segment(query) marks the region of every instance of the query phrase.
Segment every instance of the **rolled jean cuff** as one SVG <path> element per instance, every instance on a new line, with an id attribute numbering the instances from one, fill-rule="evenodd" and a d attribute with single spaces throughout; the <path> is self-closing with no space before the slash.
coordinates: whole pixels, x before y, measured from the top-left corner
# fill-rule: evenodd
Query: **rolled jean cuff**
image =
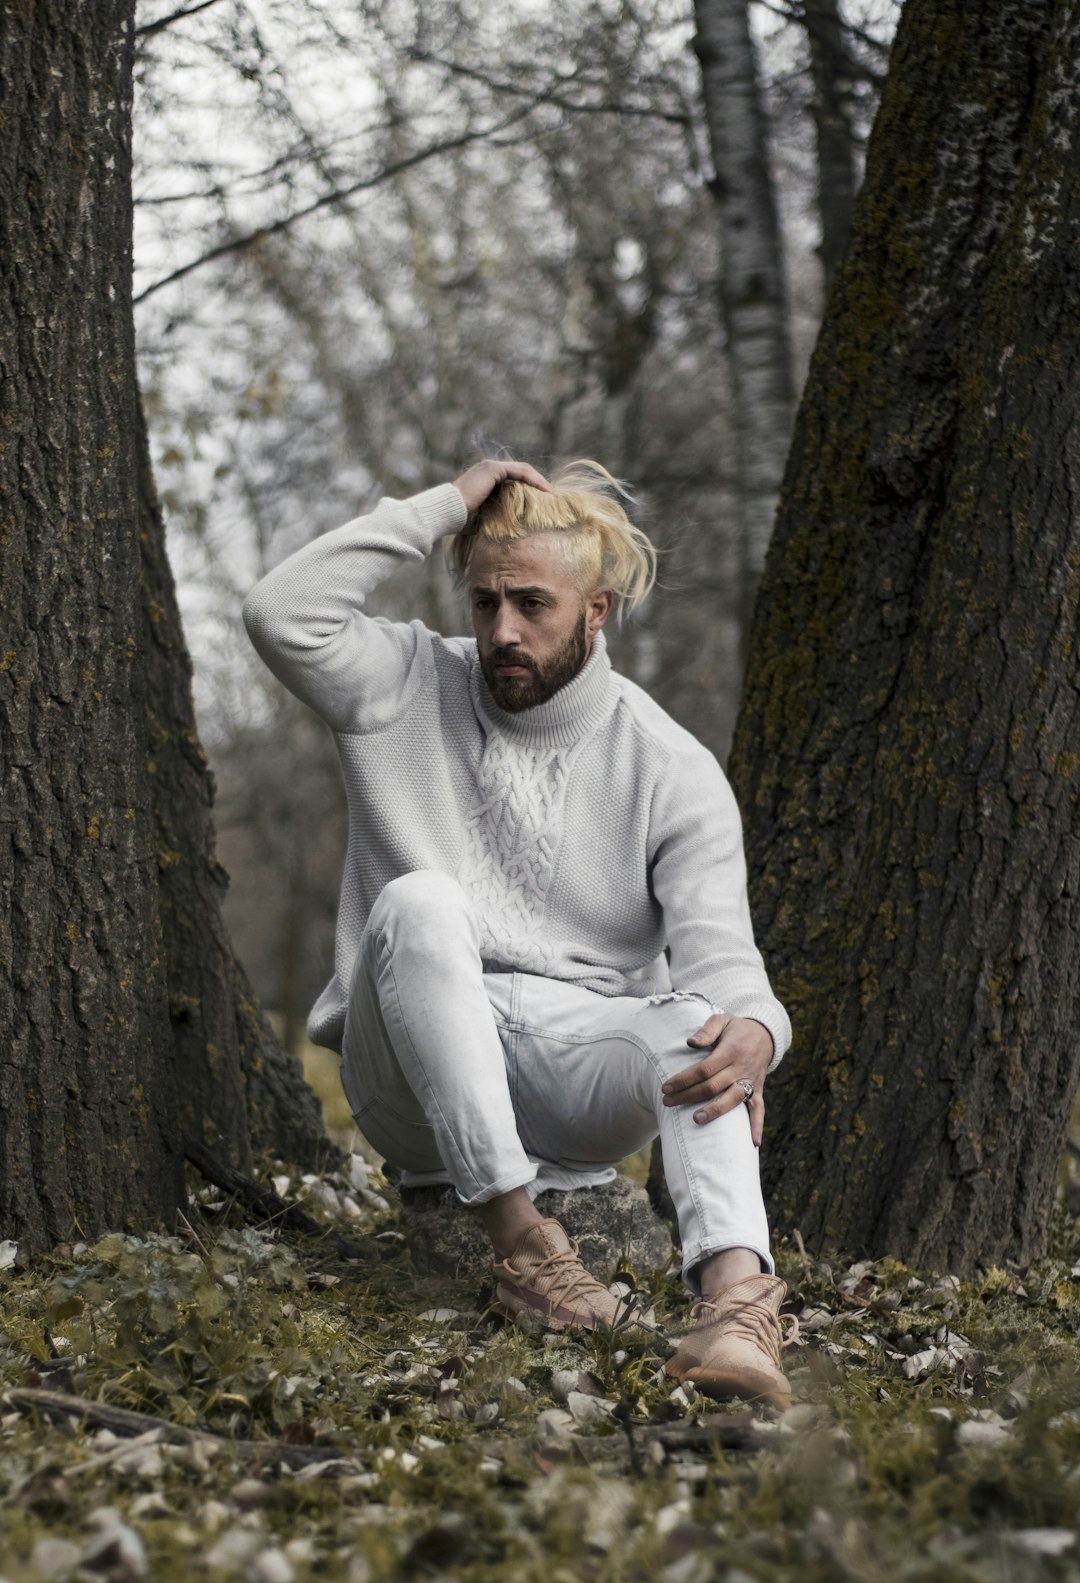
<path id="1" fill-rule="evenodd" d="M 756 1247 L 748 1238 L 730 1237 L 693 1243 L 683 1250 L 683 1259 L 681 1276 L 683 1283 L 694 1296 L 701 1298 L 700 1278 L 696 1273 L 697 1266 L 712 1255 L 733 1248 L 746 1248 L 757 1256 L 762 1266 L 762 1273 L 775 1275 L 775 1263 L 767 1248 Z"/>
<path id="2" fill-rule="evenodd" d="M 467 1196 L 458 1187 L 456 1189 L 459 1200 L 468 1207 L 477 1207 L 500 1195 L 531 1183 L 537 1175 L 537 1166 L 528 1165 L 499 1179 L 495 1183 Z"/>

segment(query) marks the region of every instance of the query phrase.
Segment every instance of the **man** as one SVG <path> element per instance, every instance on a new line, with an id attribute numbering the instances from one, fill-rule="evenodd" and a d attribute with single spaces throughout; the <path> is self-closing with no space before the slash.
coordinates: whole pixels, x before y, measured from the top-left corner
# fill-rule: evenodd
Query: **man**
<path id="1" fill-rule="evenodd" d="M 403 502 L 385 500 L 371 513 L 317 539 L 268 575 L 245 600 L 247 630 L 267 665 L 334 731 L 349 798 L 349 836 L 337 926 L 335 976 L 311 1012 L 310 1037 L 341 1050 L 343 1086 L 361 1131 L 409 1183 L 448 1181 L 479 1214 L 492 1240 L 501 1313 L 539 1312 L 550 1327 L 639 1326 L 582 1264 L 561 1226 L 534 1209 L 537 1191 L 610 1180 L 614 1164 L 658 1135 L 681 1233 L 685 1282 L 701 1299 L 668 1371 L 716 1395 L 762 1396 L 783 1407 L 791 1394 L 779 1365 L 781 1282 L 774 1276 L 758 1176 L 764 1081 L 790 1042 L 789 1020 L 771 991 L 751 933 L 739 813 L 717 761 L 633 684 L 611 672 L 602 629 L 614 605 L 632 609 L 656 575 L 653 546 L 626 518 L 614 480 L 594 463 L 577 463 L 550 482 L 523 462 L 483 460 L 456 480 Z M 394 623 L 365 614 L 367 596 L 391 570 L 423 559 L 442 538 L 470 602 L 474 639 L 444 638 L 418 623 Z"/>

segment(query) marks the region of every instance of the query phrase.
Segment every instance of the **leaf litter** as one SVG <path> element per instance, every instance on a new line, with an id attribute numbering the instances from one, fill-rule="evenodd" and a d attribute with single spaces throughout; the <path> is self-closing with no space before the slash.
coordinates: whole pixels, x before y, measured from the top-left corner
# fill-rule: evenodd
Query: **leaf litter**
<path id="1" fill-rule="evenodd" d="M 1080 1580 L 1080 1223 L 1059 1204 L 1053 1255 L 1024 1270 L 994 1269 L 969 1283 L 879 1259 L 840 1266 L 782 1242 L 777 1257 L 801 1331 L 785 1355 L 797 1405 L 782 1418 L 738 1403 L 717 1404 L 663 1375 L 664 1343 L 622 1348 L 580 1334 L 532 1335 L 493 1320 L 475 1283 L 417 1279 L 398 1227 L 395 1194 L 375 1169 L 357 1156 L 343 1173 L 300 1177 L 275 1161 L 267 1172 L 276 1193 L 328 1229 L 325 1242 L 272 1224 L 252 1225 L 218 1189 L 198 1188 L 178 1235 L 112 1235 L 25 1261 L 11 1243 L 0 1248 L 0 1577 L 3 1583 L 193 1578 L 278 1583 L 459 1578 L 470 1583 L 710 1583 L 858 1580 Z M 669 1338 L 688 1323 L 688 1300 L 670 1279 L 629 1271 Z M 343 1259 L 337 1231 L 378 1250 L 373 1258 Z"/>

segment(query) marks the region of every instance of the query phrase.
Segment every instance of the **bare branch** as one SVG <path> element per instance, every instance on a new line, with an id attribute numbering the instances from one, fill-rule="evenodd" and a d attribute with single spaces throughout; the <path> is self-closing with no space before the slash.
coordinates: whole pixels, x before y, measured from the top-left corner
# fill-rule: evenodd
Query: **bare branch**
<path id="1" fill-rule="evenodd" d="M 141 25 L 135 29 L 135 38 L 146 38 L 167 28 L 177 21 L 196 14 L 218 3 L 220 0 L 200 0 L 196 4 L 180 8 L 169 14 L 152 22 Z"/>
<path id="2" fill-rule="evenodd" d="M 479 141 L 493 138 L 513 124 L 529 115 L 540 101 L 534 100 L 491 126 L 473 130 L 433 144 L 386 167 L 374 175 L 325 193 L 310 203 L 275 221 L 222 242 L 152 283 L 132 299 L 137 305 L 165 287 L 181 279 L 202 266 L 228 254 L 239 251 L 285 231 L 298 221 L 326 208 L 343 202 L 361 191 L 370 190 L 388 180 L 441 154 L 454 151 Z"/>
<path id="3" fill-rule="evenodd" d="M 781 0 L 756 0 L 754 1 L 775 16 L 802 27 L 809 32 L 815 31 L 817 25 L 814 19 L 806 14 L 802 5 Z M 890 45 L 849 21 L 841 18 L 840 25 L 843 32 L 876 53 L 884 62 L 889 55 Z M 884 79 L 884 72 L 877 71 L 867 63 L 861 61 L 845 51 L 844 67 L 853 78 L 866 80 L 880 89 Z"/>
<path id="4" fill-rule="evenodd" d="M 529 89 L 515 83 L 497 79 L 480 70 L 449 60 L 414 46 L 406 52 L 416 61 L 441 67 L 449 73 L 478 82 L 495 92 L 520 97 L 527 97 L 537 102 L 554 105 L 576 114 L 609 114 L 657 119 L 680 125 L 687 119 L 684 113 L 659 110 L 649 106 L 639 106 L 621 103 L 584 103 L 567 98 L 549 86 L 539 89 Z"/>

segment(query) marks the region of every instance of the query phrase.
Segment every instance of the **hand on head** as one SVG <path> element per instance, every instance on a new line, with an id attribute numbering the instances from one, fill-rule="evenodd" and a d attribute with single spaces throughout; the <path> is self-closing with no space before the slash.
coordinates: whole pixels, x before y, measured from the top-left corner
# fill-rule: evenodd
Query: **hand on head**
<path id="1" fill-rule="evenodd" d="M 551 493 L 551 485 L 537 470 L 526 463 L 516 461 L 489 458 L 476 463 L 454 481 L 470 512 L 477 510 L 495 489 L 507 479 L 515 479 L 536 489 Z"/>

